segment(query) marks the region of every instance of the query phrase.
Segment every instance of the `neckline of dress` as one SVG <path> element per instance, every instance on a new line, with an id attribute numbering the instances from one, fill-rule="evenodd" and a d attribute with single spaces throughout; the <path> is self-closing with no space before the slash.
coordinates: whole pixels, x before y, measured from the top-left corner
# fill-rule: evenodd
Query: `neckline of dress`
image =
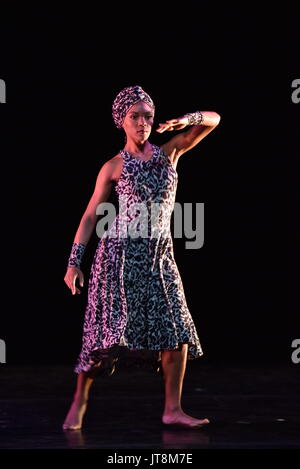
<path id="1" fill-rule="evenodd" d="M 154 144 L 150 144 L 152 148 L 152 155 L 150 159 L 146 160 L 140 159 L 140 158 L 133 155 L 129 152 L 127 150 L 123 149 L 121 151 L 128 155 L 132 158 L 138 161 L 145 163 L 147 163 L 153 160 L 155 156 L 157 149 L 155 145 Z"/>

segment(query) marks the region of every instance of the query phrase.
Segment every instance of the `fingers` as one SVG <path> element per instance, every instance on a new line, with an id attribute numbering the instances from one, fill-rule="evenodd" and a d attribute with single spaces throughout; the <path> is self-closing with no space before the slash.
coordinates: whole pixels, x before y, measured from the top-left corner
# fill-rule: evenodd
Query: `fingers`
<path id="1" fill-rule="evenodd" d="M 80 286 L 83 287 L 84 285 L 84 276 L 82 272 L 80 272 L 79 276 Z"/>
<path id="2" fill-rule="evenodd" d="M 162 133 L 167 130 L 170 131 L 174 130 L 174 127 L 169 124 L 160 124 L 160 126 L 157 130 L 157 132 Z"/>
<path id="3" fill-rule="evenodd" d="M 74 276 L 71 286 L 71 290 L 73 295 L 76 293 L 77 289 L 76 284 L 75 286 L 77 276 L 78 276 L 77 272 Z"/>
<path id="4" fill-rule="evenodd" d="M 71 289 L 72 295 L 75 295 L 77 292 L 77 294 L 81 294 L 81 290 L 75 286 L 74 290 L 72 287 Z"/>
<path id="5" fill-rule="evenodd" d="M 83 286 L 83 273 L 81 276 L 80 273 L 76 273 L 74 276 L 73 281 L 71 284 L 71 288 L 70 286 L 73 295 L 77 294 L 75 293 L 80 294 L 81 292 L 81 290 L 80 289 L 76 287 L 76 280 L 78 276 L 80 280 L 80 285 Z"/>
<path id="6" fill-rule="evenodd" d="M 173 119 L 169 120 L 164 123 L 160 123 L 158 129 L 156 129 L 157 132 L 162 133 L 165 131 L 173 131 L 175 126 L 179 124 L 179 120 L 177 119 Z"/>
<path id="7" fill-rule="evenodd" d="M 79 294 L 81 294 L 81 290 L 76 286 L 76 281 L 77 277 L 79 278 L 79 282 L 81 287 L 85 286 L 84 285 L 84 276 L 81 270 L 79 269 L 77 270 L 72 270 L 66 274 L 64 280 L 66 284 L 71 291 L 72 295 Z"/>

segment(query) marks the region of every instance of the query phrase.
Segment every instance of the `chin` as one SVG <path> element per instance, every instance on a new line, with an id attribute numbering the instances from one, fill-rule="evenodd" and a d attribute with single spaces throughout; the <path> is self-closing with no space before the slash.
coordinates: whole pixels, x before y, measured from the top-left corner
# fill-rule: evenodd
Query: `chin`
<path id="1" fill-rule="evenodd" d="M 139 141 L 142 142 L 146 142 L 148 140 L 149 136 L 145 137 L 144 136 L 140 136 Z"/>

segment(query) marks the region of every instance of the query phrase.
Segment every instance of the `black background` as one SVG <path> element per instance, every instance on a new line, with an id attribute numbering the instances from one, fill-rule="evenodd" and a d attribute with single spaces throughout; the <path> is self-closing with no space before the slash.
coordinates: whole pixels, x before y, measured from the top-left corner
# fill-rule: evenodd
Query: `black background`
<path id="1" fill-rule="evenodd" d="M 7 105 L 1 106 L 2 128 L 2 281 L 0 337 L 6 341 L 8 364 L 74 364 L 80 349 L 82 323 L 87 294 L 86 286 L 81 296 L 73 297 L 63 281 L 67 261 L 78 224 L 93 191 L 98 172 L 103 164 L 123 147 L 123 140 L 114 126 L 111 114 L 111 104 L 118 91 L 127 86 L 139 84 L 150 94 L 156 104 L 156 123 L 199 109 L 216 111 L 223 117 L 219 126 L 194 149 L 182 156 L 178 164 L 179 182 L 176 202 L 205 202 L 205 243 L 200 250 L 187 250 L 184 246 L 185 240 L 174 240 L 175 254 L 184 285 L 187 299 L 205 354 L 201 360 L 218 364 L 291 363 L 291 341 L 299 336 L 298 262 L 300 258 L 299 245 L 299 207 L 297 138 L 300 104 L 291 103 L 291 81 L 300 77 L 296 49 L 299 40 L 295 20 L 269 15 L 264 17 L 254 10 L 215 7 L 208 13 L 197 4 L 189 3 L 186 8 L 171 6 L 164 17 L 155 3 L 141 12 L 131 4 L 110 13 L 84 6 L 65 10 L 46 7 L 18 12 L 2 17 L 1 38 L 2 51 L 0 78 L 5 80 L 7 88 Z M 88 246 L 83 266 L 87 284 L 90 264 L 98 240 L 95 233 Z M 172 134 L 152 133 L 150 141 L 158 145 L 164 143 Z"/>

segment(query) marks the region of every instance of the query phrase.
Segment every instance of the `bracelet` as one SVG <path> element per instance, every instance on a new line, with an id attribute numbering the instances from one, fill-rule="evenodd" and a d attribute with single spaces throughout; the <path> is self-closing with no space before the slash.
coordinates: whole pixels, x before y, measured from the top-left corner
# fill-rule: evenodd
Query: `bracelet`
<path id="1" fill-rule="evenodd" d="M 201 111 L 197 111 L 193 113 L 188 113 L 183 116 L 188 118 L 188 124 L 191 125 L 201 125 L 204 119 L 203 113 Z"/>
<path id="2" fill-rule="evenodd" d="M 68 267 L 80 267 L 80 266 L 86 246 L 82 243 L 73 243 L 70 256 L 68 262 Z"/>

